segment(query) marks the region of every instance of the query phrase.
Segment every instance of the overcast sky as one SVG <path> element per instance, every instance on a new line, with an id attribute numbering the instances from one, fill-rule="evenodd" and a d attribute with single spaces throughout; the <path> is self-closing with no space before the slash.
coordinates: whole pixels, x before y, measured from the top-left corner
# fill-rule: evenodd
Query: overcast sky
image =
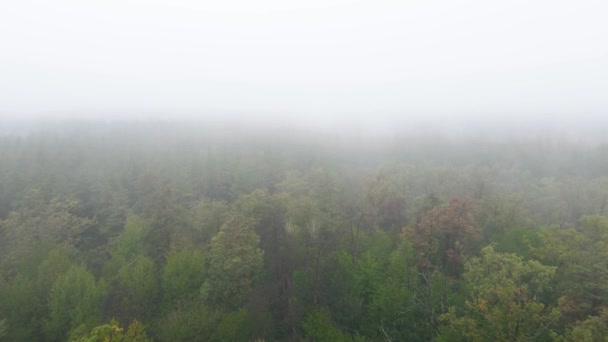
<path id="1" fill-rule="evenodd" d="M 608 0 L 432 0 L 372 1 L 318 0 L 293 1 L 283 0 L 73 0 L 9 0 L 0 2 L 0 115 L 4 117 L 23 115 L 193 115 L 243 115 L 286 119 L 355 117 L 364 120 L 427 118 L 442 120 L 450 118 L 600 118 L 608 116 Z"/>

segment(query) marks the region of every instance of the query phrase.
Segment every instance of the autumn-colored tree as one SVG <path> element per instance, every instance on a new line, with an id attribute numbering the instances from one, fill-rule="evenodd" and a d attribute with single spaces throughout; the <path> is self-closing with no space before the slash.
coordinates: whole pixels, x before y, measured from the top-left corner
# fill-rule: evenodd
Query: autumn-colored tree
<path id="1" fill-rule="evenodd" d="M 404 228 L 404 235 L 410 242 L 416 252 L 419 267 L 423 270 L 439 269 L 449 275 L 455 276 L 459 274 L 468 256 L 472 254 L 476 243 L 480 238 L 480 228 L 475 221 L 473 203 L 470 198 L 453 198 L 448 205 L 436 207 L 427 212 L 416 225 Z"/>

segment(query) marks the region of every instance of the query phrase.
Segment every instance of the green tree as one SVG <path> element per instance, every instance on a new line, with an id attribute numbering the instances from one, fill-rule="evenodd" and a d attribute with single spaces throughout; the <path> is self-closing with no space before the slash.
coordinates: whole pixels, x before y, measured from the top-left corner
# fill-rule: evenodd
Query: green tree
<path id="1" fill-rule="evenodd" d="M 144 181 L 145 194 L 141 200 L 143 216 L 147 223 L 144 232 L 144 246 L 148 256 L 152 257 L 157 263 L 164 262 L 166 258 L 170 253 L 174 234 L 177 228 L 187 225 L 184 212 L 184 207 L 179 205 L 173 182 L 164 182 L 161 184 L 153 183 L 146 186 Z M 156 180 L 152 176 L 148 181 L 153 182 Z"/>
<path id="2" fill-rule="evenodd" d="M 541 246 L 534 249 L 536 256 L 546 263 L 557 267 L 555 296 L 559 297 L 563 315 L 572 323 L 583 320 L 590 316 L 598 316 L 604 308 L 608 307 L 608 268 L 605 263 L 608 258 L 608 218 L 601 216 L 586 216 L 581 219 L 581 224 L 578 229 L 553 226 L 545 228 L 540 232 Z"/>
<path id="3" fill-rule="evenodd" d="M 149 318 L 154 312 L 155 307 L 158 303 L 159 289 L 159 282 L 156 267 L 153 261 L 149 258 L 142 256 L 130 263 L 124 265 L 118 273 L 117 284 L 117 294 L 120 298 L 122 313 L 129 320 L 136 318 Z"/>
<path id="4" fill-rule="evenodd" d="M 81 337 L 71 339 L 75 342 L 150 342 L 152 341 L 147 335 L 143 326 L 139 321 L 135 320 L 128 326 L 126 333 L 116 320 L 113 320 L 108 324 L 101 325 L 94 328 L 87 334 Z"/>
<path id="5" fill-rule="evenodd" d="M 451 307 L 448 313 L 444 314 L 441 319 L 450 325 L 442 334 L 443 340 L 498 341 L 529 341 L 549 338 L 552 333 L 551 329 L 559 316 L 559 310 L 547 308 L 543 301 L 543 297 L 555 272 L 555 267 L 545 266 L 534 260 L 526 261 L 514 254 L 498 253 L 491 247 L 486 247 L 482 250 L 480 258 L 474 258 L 467 263 L 464 276 L 469 292 L 464 308 Z"/>
<path id="6" fill-rule="evenodd" d="M 224 201 L 210 200 L 206 199 L 197 203 L 194 207 L 192 213 L 192 217 L 191 230 L 182 235 L 182 239 L 188 239 L 188 241 L 183 241 L 180 243 L 184 246 L 192 247 L 208 243 L 211 239 L 217 233 L 227 217 L 229 209 L 228 204 Z"/>
<path id="7" fill-rule="evenodd" d="M 256 299 L 256 304 L 249 307 L 255 317 L 264 317 L 270 313 L 277 323 L 277 330 L 288 330 L 283 325 L 290 308 L 289 296 L 290 290 L 290 280 L 293 270 L 291 242 L 285 228 L 286 224 L 287 204 L 291 198 L 285 193 L 270 194 L 267 190 L 258 189 L 249 194 L 240 196 L 233 205 L 233 210 L 252 220 L 256 234 L 260 237 L 260 247 L 264 253 L 265 276 L 261 278 L 258 284 L 259 288 L 273 288 L 275 291 L 257 291 L 255 295 Z"/>
<path id="8" fill-rule="evenodd" d="M 389 249 L 391 252 L 387 266 L 380 274 L 376 276 L 378 283 L 366 311 L 366 318 L 360 325 L 367 327 L 364 335 L 373 340 L 389 340 L 398 341 L 421 340 L 432 340 L 435 335 L 435 328 L 429 324 L 429 312 L 440 312 L 438 299 L 440 290 L 437 286 L 426 287 L 427 284 L 419 282 L 419 277 L 414 260 L 414 251 L 405 239 L 394 249 Z"/>
<path id="9" fill-rule="evenodd" d="M 330 278 L 333 292 L 329 293 L 332 318 L 341 326 L 346 327 L 351 331 L 355 331 L 364 336 L 382 339 L 380 327 L 383 326 L 386 311 L 381 306 L 384 301 L 380 296 L 388 295 L 384 290 L 384 286 L 396 284 L 386 280 L 394 275 L 389 273 L 388 266 L 393 242 L 384 231 L 377 229 L 370 236 L 363 239 L 366 252 L 354 260 L 344 250 L 338 253 L 334 271 Z M 391 285 L 391 289 L 398 297 L 404 292 Z M 408 290 L 404 286 L 403 290 Z"/>
<path id="10" fill-rule="evenodd" d="M 599 316 L 591 316 L 584 320 L 576 323 L 564 336 L 563 340 L 570 342 L 604 342 L 608 341 L 608 311 L 604 310 Z"/>
<path id="11" fill-rule="evenodd" d="M 144 237 L 146 226 L 146 221 L 136 215 L 128 215 L 123 232 L 109 243 L 111 259 L 105 264 L 104 271 L 104 277 L 109 280 L 114 278 L 120 269 L 126 264 L 131 262 L 137 258 L 145 255 L 144 241 Z"/>
<path id="12" fill-rule="evenodd" d="M 11 327 L 7 332 L 7 339 L 13 341 L 23 341 L 34 340 L 38 336 L 43 306 L 36 294 L 36 289 L 35 282 L 28 278 L 22 275 L 17 275 L 0 293 L 0 310 L 6 317 L 6 326 Z"/>
<path id="13" fill-rule="evenodd" d="M 50 312 L 44 326 L 47 338 L 50 340 L 64 340 L 70 330 L 77 328 L 82 325 L 87 326 L 93 326 L 99 322 L 101 317 L 101 304 L 106 292 L 105 287 L 102 283 L 98 284 L 95 280 L 94 276 L 83 267 L 79 266 L 72 266 L 65 275 L 60 276 L 55 282 L 52 287 L 48 303 Z"/>
<path id="14" fill-rule="evenodd" d="M 498 243 L 514 229 L 520 230 L 530 226 L 529 216 L 524 207 L 522 196 L 502 196 L 494 195 L 485 197 L 477 202 L 477 210 L 475 212 L 476 220 L 483 229 L 484 239 L 487 243 L 494 241 Z"/>
<path id="15" fill-rule="evenodd" d="M 150 342 L 152 341 L 148 336 L 143 325 L 139 321 L 135 320 L 128 326 L 125 336 L 124 342 Z"/>
<path id="16" fill-rule="evenodd" d="M 49 252 L 43 262 L 39 265 L 37 275 L 37 290 L 39 297 L 45 300 L 48 298 L 52 287 L 58 277 L 66 273 L 74 264 L 72 260 L 75 256 L 72 250 L 67 250 L 63 248 L 55 248 Z"/>
<path id="17" fill-rule="evenodd" d="M 211 308 L 197 301 L 180 302 L 177 306 L 165 314 L 155 325 L 155 337 L 160 341 L 174 342 L 201 341 L 213 341 L 216 336 L 216 330 L 223 317 L 222 312 Z"/>
<path id="18" fill-rule="evenodd" d="M 248 313 L 244 308 L 236 311 L 230 312 L 223 317 L 217 328 L 217 341 L 249 341 L 252 333 L 251 320 Z"/>
<path id="19" fill-rule="evenodd" d="M 377 290 L 381 277 L 379 266 L 377 260 L 368 252 L 363 255 L 353 263 L 352 259 L 345 251 L 341 251 L 337 256 L 336 272 L 330 277 L 333 290 L 330 296 L 334 298 L 332 308 L 332 315 L 336 322 L 342 325 L 356 330 L 368 336 L 370 335 L 369 327 L 375 323 L 370 310 L 370 303 Z"/>
<path id="20" fill-rule="evenodd" d="M 7 328 L 6 319 L 2 319 L 1 321 L 0 319 L 0 340 L 3 340 L 4 338 L 7 334 Z"/>
<path id="21" fill-rule="evenodd" d="M 80 244 L 83 232 L 94 226 L 94 220 L 81 216 L 81 206 L 79 201 L 75 199 L 64 199 L 56 198 L 46 201 L 39 190 L 32 190 L 26 195 L 22 205 L 15 211 L 11 212 L 6 220 L 0 221 L 5 236 L 7 247 L 6 256 L 8 260 L 18 263 L 27 258 L 40 243 L 44 243 L 69 247 L 76 247 Z"/>
<path id="22" fill-rule="evenodd" d="M 390 178 L 390 175 L 382 174 L 373 179 L 369 179 L 364 182 L 364 190 L 365 194 L 364 201 L 364 208 L 365 216 L 369 218 L 369 224 L 370 228 L 380 228 L 392 232 L 398 231 L 405 223 L 405 198 L 397 188 L 396 180 Z"/>
<path id="23" fill-rule="evenodd" d="M 184 249 L 169 256 L 166 264 L 163 270 L 162 279 L 162 285 L 164 300 L 167 304 L 173 303 L 177 300 L 183 299 L 197 295 L 205 279 L 205 259 L 202 253 L 199 251 Z"/>
<path id="24" fill-rule="evenodd" d="M 125 223 L 124 230 L 118 237 L 117 239 L 112 242 L 112 257 L 116 259 L 120 259 L 124 261 L 129 261 L 141 255 L 143 255 L 145 250 L 143 240 L 146 227 L 146 222 L 140 217 L 136 215 L 129 215 Z"/>
<path id="25" fill-rule="evenodd" d="M 263 264 L 263 252 L 259 247 L 259 238 L 253 229 L 253 221 L 238 214 L 233 214 L 221 228 L 219 233 L 212 239 L 208 257 L 208 276 L 202 290 L 204 297 L 211 302 L 224 304 L 230 307 L 238 307 L 243 303 L 249 292 L 254 281 L 261 271 Z"/>
<path id="26" fill-rule="evenodd" d="M 331 321 L 329 313 L 322 309 L 313 309 L 306 317 L 302 323 L 302 327 L 307 341 L 330 342 L 343 342 L 350 341 L 349 336 L 336 327 Z"/>

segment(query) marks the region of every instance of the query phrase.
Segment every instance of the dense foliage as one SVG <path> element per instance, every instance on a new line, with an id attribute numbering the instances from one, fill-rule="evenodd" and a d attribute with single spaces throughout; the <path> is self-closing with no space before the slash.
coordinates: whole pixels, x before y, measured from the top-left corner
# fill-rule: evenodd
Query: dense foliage
<path id="1" fill-rule="evenodd" d="M 309 341 L 603 341 L 608 334 L 608 146 L 579 144 L 557 139 L 457 139 L 433 135 L 396 136 L 390 139 L 272 130 L 249 132 L 245 129 L 157 124 L 64 124 L 0 138 L 0 341 L 272 341 L 276 340 Z"/>

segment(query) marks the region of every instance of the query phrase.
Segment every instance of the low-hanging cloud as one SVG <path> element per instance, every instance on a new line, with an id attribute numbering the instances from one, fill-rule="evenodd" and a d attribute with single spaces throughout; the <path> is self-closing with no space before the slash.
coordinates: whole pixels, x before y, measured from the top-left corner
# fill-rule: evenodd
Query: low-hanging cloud
<path id="1" fill-rule="evenodd" d="M 6 1 L 0 8 L 0 115 L 128 115 L 252 116 L 309 120 L 340 120 L 346 117 L 363 120 L 426 118 L 534 117 L 538 118 L 599 117 L 608 112 L 608 21 L 608 2 L 591 0 L 569 1 L 488 1 L 484 0 L 374 1 L 315 0 L 299 2 L 269 0 L 259 1 L 145 1 L 141 0 L 107 1 Z"/>

